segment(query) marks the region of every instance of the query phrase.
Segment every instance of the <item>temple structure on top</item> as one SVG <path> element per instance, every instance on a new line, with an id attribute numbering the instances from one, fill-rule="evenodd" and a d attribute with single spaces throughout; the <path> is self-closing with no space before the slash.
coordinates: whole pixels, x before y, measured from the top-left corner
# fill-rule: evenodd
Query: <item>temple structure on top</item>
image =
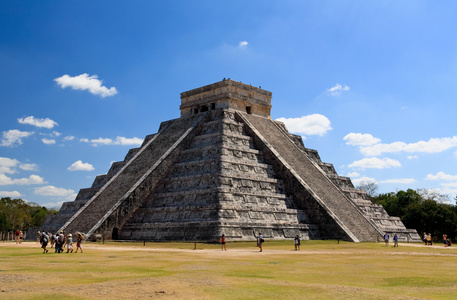
<path id="1" fill-rule="evenodd" d="M 105 239 L 122 240 L 179 241 L 216 241 L 224 233 L 229 240 L 253 240 L 253 231 L 262 233 L 266 239 L 288 239 L 299 235 L 304 239 L 342 239 L 356 242 L 365 241 L 378 241 L 385 232 L 398 233 L 402 240 L 421 241 L 416 231 L 405 227 L 399 218 L 389 216 L 382 207 L 371 202 L 365 192 L 355 189 L 350 178 L 338 175 L 331 164 L 322 162 L 317 151 L 305 147 L 300 136 L 290 134 L 284 124 L 270 118 L 272 92 L 228 79 L 216 83 L 181 93 L 181 118 L 162 122 L 157 133 L 146 136 L 141 147 L 130 150 L 123 160 L 113 164 L 107 174 L 97 176 L 91 187 L 80 190 L 75 201 L 64 203 L 58 214 L 47 219 L 43 230 L 54 232 L 61 231 L 103 235 Z"/>

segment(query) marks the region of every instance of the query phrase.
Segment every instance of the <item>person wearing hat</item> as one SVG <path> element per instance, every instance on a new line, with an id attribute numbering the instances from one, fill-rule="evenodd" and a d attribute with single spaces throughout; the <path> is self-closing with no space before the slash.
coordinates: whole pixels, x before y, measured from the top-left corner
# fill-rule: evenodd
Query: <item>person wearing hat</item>
<path id="1" fill-rule="evenodd" d="M 70 232 L 67 236 L 66 241 L 67 249 L 67 253 L 71 252 L 71 253 L 73 252 L 72 243 L 72 235 Z"/>

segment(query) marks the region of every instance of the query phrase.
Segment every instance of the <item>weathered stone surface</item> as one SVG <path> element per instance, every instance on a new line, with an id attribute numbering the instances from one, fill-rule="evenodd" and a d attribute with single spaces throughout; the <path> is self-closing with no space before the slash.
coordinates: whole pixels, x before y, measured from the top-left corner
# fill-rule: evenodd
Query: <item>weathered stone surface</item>
<path id="1" fill-rule="evenodd" d="M 305 148 L 300 137 L 289 133 L 282 123 L 272 121 L 269 116 L 271 92 L 230 80 L 220 82 L 181 94 L 181 118 L 163 122 L 157 134 L 147 136 L 141 147 L 129 151 L 124 161 L 114 163 L 106 175 L 97 176 L 91 188 L 81 190 L 74 202 L 65 203 L 57 216 L 46 220 L 45 230 L 51 231 L 64 230 L 72 232 L 81 231 L 90 234 L 100 234 L 106 239 L 139 240 L 161 240 L 216 241 L 222 233 L 230 239 L 253 239 L 253 231 L 262 233 L 264 237 L 282 239 L 291 238 L 298 234 L 305 239 L 339 238 L 354 241 L 375 241 L 385 232 L 396 232 L 405 240 L 416 240 L 420 238 L 415 231 L 406 229 L 399 219 L 388 216 L 383 207 L 371 203 L 365 193 L 355 189 L 349 178 L 338 175 L 332 165 L 321 161 L 317 151 Z"/>

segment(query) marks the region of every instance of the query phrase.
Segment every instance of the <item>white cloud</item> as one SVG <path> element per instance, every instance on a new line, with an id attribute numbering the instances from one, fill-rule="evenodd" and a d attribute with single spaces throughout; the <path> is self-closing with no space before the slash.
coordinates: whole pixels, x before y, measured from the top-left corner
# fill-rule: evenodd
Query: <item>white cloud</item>
<path id="1" fill-rule="evenodd" d="M 410 155 L 406 157 L 408 158 L 406 159 L 410 159 L 409 160 L 420 158 L 418 156 L 414 155 Z"/>
<path id="2" fill-rule="evenodd" d="M 75 137 L 73 136 L 66 136 L 65 138 L 64 136 L 64 141 L 70 141 L 74 140 Z"/>
<path id="3" fill-rule="evenodd" d="M 57 137 L 61 135 L 61 133 L 57 131 L 53 131 L 53 136 Z"/>
<path id="4" fill-rule="evenodd" d="M 81 142 L 89 143 L 89 139 L 85 138 L 81 138 L 80 141 Z"/>
<path id="5" fill-rule="evenodd" d="M 350 172 L 352 173 L 348 173 L 347 176 L 347 177 L 351 177 L 351 178 L 355 177 L 359 177 L 360 175 L 360 173 L 356 172 Z"/>
<path id="6" fill-rule="evenodd" d="M 94 170 L 94 167 L 90 164 L 88 163 L 84 163 L 80 160 L 79 160 L 75 162 L 69 167 L 67 169 L 71 171 L 90 171 Z"/>
<path id="7" fill-rule="evenodd" d="M 73 201 L 76 196 L 72 198 L 69 197 L 71 196 L 67 196 L 65 201 L 49 202 L 40 205 L 49 209 L 53 208 L 57 210 L 59 210 L 64 202 L 69 201 Z"/>
<path id="8" fill-rule="evenodd" d="M 0 197 L 7 197 L 16 198 L 21 197 L 21 196 L 20 192 L 16 191 L 0 191 Z"/>
<path id="9" fill-rule="evenodd" d="M 352 133 L 348 133 L 343 139 L 346 143 L 347 145 L 360 146 L 367 146 L 379 143 L 381 140 L 378 138 L 373 137 L 371 134 Z"/>
<path id="10" fill-rule="evenodd" d="M 130 138 L 120 137 L 118 136 L 115 140 L 108 138 L 101 138 L 89 140 L 92 144 L 92 146 L 107 145 L 140 145 L 143 143 L 143 139 L 138 138 L 136 137 Z M 88 139 L 82 139 L 79 141 L 84 142 L 89 142 L 89 141 Z"/>
<path id="11" fill-rule="evenodd" d="M 389 183 L 406 184 L 411 184 L 416 182 L 416 180 L 412 178 L 401 178 L 397 179 L 390 179 L 381 181 L 381 183 Z"/>
<path id="12" fill-rule="evenodd" d="M 42 119 L 44 118 L 36 118 L 33 116 L 29 116 L 27 117 L 18 119 L 18 122 L 22 124 L 27 124 L 32 125 L 37 127 L 50 129 L 54 127 L 54 126 L 58 126 L 58 123 L 48 118 Z"/>
<path id="13" fill-rule="evenodd" d="M 39 187 L 34 189 L 34 193 L 38 195 L 46 196 L 61 197 L 73 197 L 74 194 L 76 197 L 74 190 L 70 189 L 59 188 L 54 186 L 42 186 L 44 187 Z"/>
<path id="14" fill-rule="evenodd" d="M 36 164 L 20 164 L 19 168 L 26 171 L 37 171 L 38 167 Z"/>
<path id="15" fill-rule="evenodd" d="M 13 179 L 3 174 L 0 174 L 0 185 L 24 185 L 41 184 L 45 183 L 44 179 L 41 177 L 37 175 L 31 175 L 27 178 Z"/>
<path id="16" fill-rule="evenodd" d="M 99 95 L 102 97 L 112 96 L 118 93 L 117 89 L 114 87 L 108 88 L 102 85 L 103 81 L 99 80 L 97 75 L 90 76 L 86 73 L 80 75 L 72 77 L 66 74 L 60 77 L 54 79 L 54 81 L 58 83 L 62 88 L 70 87 L 75 90 L 87 90 L 91 93 L 95 95 Z"/>
<path id="17" fill-rule="evenodd" d="M 56 142 L 54 139 L 50 139 L 44 138 L 42 140 L 43 143 L 48 145 L 53 144 L 57 143 Z"/>
<path id="18" fill-rule="evenodd" d="M 113 144 L 120 145 L 140 145 L 143 143 L 143 139 L 137 138 L 138 137 L 129 138 L 121 137 L 117 137 L 115 143 Z"/>
<path id="19" fill-rule="evenodd" d="M 332 96 L 337 96 L 341 95 L 344 91 L 349 91 L 350 89 L 350 87 L 345 85 L 341 85 L 337 83 L 336 85 L 327 90 Z"/>
<path id="20" fill-rule="evenodd" d="M 101 138 L 101 137 L 97 139 L 93 139 L 89 142 L 91 142 L 93 146 L 104 145 L 111 145 L 113 142 L 113 140 L 108 138 Z"/>
<path id="21" fill-rule="evenodd" d="M 399 161 L 393 159 L 387 158 L 380 159 L 375 157 L 371 158 L 364 158 L 358 161 L 354 161 L 353 163 L 349 165 L 349 167 L 354 168 L 359 168 L 363 169 L 370 168 L 382 169 L 394 167 L 401 167 L 401 165 Z"/>
<path id="22" fill-rule="evenodd" d="M 437 175 L 428 174 L 425 179 L 428 180 L 439 180 L 452 181 L 457 180 L 457 175 L 450 175 L 445 173 L 441 171 L 436 174 Z"/>
<path id="23" fill-rule="evenodd" d="M 377 184 L 377 182 L 374 178 L 366 177 L 362 177 L 358 178 L 352 180 L 351 178 L 351 180 L 354 186 L 356 186 L 363 182 L 372 182 L 376 184 Z"/>
<path id="24" fill-rule="evenodd" d="M 239 41 L 238 47 L 241 48 L 246 48 L 248 46 L 248 42 L 246 41 L 241 41 L 240 43 Z"/>
<path id="25" fill-rule="evenodd" d="M 1 142 L 1 146 L 10 146 L 21 145 L 22 143 L 22 139 L 34 134 L 34 132 L 20 131 L 21 130 L 12 129 L 14 130 L 4 131 L 3 134 L 3 138 Z"/>
<path id="26" fill-rule="evenodd" d="M 417 152 L 428 153 L 437 153 L 442 152 L 451 148 L 457 147 L 457 136 L 450 138 L 449 137 L 443 138 L 432 138 L 427 141 L 421 141 L 414 143 L 395 142 L 390 144 L 377 144 L 370 146 L 364 146 L 360 148 L 360 152 L 366 156 L 378 156 L 384 153 L 393 153 L 406 152 L 413 153 Z"/>
<path id="27" fill-rule="evenodd" d="M 331 123 L 329 119 L 323 115 L 319 114 L 313 114 L 311 115 L 303 116 L 299 118 L 278 118 L 277 121 L 283 122 L 286 126 L 290 132 L 295 133 L 307 135 L 317 135 L 321 136 L 328 132 L 326 131 L 332 130 Z"/>
<path id="28" fill-rule="evenodd" d="M 0 174 L 6 174 L 4 173 L 10 174 L 14 174 L 16 171 L 14 169 L 19 163 L 19 161 L 15 159 L 12 159 L 4 157 L 0 157 Z"/>

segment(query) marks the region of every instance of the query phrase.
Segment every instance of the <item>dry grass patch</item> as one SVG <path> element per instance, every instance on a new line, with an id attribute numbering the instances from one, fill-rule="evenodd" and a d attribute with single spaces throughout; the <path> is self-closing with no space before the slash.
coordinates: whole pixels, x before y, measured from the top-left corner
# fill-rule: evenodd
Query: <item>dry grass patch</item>
<path id="1" fill-rule="evenodd" d="M 43 299 L 69 297 L 74 299 L 111 298 L 124 299 L 164 298 L 177 299 L 255 299 L 262 298 L 275 299 L 298 298 L 321 299 L 457 299 L 457 282 L 454 275 L 457 264 L 457 250 L 441 247 L 427 247 L 420 245 L 402 245 L 398 248 L 386 247 L 380 243 L 351 243 L 332 241 L 307 241 L 303 243 L 301 251 L 293 251 L 293 243 L 285 241 L 266 241 L 264 252 L 260 253 L 252 242 L 228 243 L 228 251 L 221 251 L 218 245 L 197 244 L 197 250 L 193 250 L 195 245 L 183 243 L 127 243 L 87 243 L 83 245 L 84 253 L 42 254 L 38 245 L 34 243 L 19 245 L 12 243 L 0 243 L 0 298 L 11 299 Z"/>

